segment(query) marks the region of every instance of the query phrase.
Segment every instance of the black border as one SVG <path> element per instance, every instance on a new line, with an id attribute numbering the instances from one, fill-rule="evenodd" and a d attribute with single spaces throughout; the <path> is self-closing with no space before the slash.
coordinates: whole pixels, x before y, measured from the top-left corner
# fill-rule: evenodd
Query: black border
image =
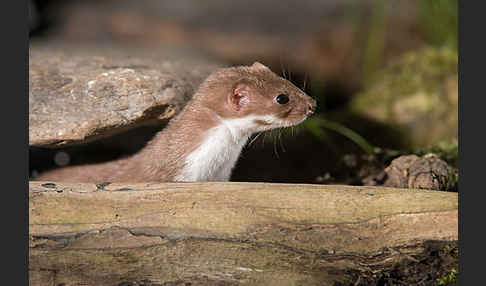
<path id="1" fill-rule="evenodd" d="M 1 215 L 3 223 L 2 256 L 5 262 L 2 271 L 2 279 L 7 284 L 28 285 L 28 139 L 28 26 L 28 1 L 11 1 L 4 3 L 0 23 L 2 31 L 2 50 L 3 58 L 1 64 L 3 72 L 1 79 L 2 88 L 3 110 L 0 114 L 2 125 L 2 139 L 3 150 L 1 160 L 3 166 L 2 187 L 2 199 Z"/>
<path id="2" fill-rule="evenodd" d="M 470 5 L 479 2 L 468 1 L 468 8 L 464 5 L 466 1 L 458 1 L 459 49 L 459 108 L 458 112 L 459 126 L 459 158 L 458 163 L 459 171 L 459 268 L 458 285 L 474 285 L 482 282 L 483 263 L 481 263 L 481 252 L 484 236 L 479 232 L 484 229 L 484 215 L 481 211 L 484 207 L 484 201 L 474 196 L 484 196 L 479 180 L 484 176 L 482 166 L 473 166 L 472 162 L 480 162 L 481 154 L 480 148 L 486 146 L 483 136 L 484 130 L 484 124 L 478 114 L 484 114 L 484 106 L 473 101 L 484 97 L 483 72 L 484 68 L 479 55 L 486 50 L 483 41 L 479 40 L 482 27 L 483 9 Z M 470 231 L 469 235 L 464 234 L 467 223 L 470 230 L 476 229 L 476 236 Z M 474 39 L 470 37 L 469 43 L 465 39 L 467 34 L 475 34 Z M 474 209 L 479 210 L 474 213 Z"/>
<path id="3" fill-rule="evenodd" d="M 1 79 L 3 106 L 3 112 L 0 113 L 2 125 L 2 155 L 1 159 L 2 167 L 2 200 L 1 215 L 3 223 L 2 248 L 2 257 L 5 262 L 2 271 L 2 278 L 5 284 L 28 285 L 28 158 L 28 27 L 28 1 L 10 1 L 4 3 L 0 23 L 2 31 L 2 58 L 1 65 L 3 72 Z"/>

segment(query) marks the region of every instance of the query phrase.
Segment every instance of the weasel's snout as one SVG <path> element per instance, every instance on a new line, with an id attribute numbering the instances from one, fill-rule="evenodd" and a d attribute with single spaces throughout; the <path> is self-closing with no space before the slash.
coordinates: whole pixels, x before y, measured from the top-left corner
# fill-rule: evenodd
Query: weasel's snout
<path id="1" fill-rule="evenodd" d="M 308 105 L 307 108 L 307 115 L 309 116 L 315 112 L 317 105 L 315 100 L 309 97 L 307 105 Z"/>

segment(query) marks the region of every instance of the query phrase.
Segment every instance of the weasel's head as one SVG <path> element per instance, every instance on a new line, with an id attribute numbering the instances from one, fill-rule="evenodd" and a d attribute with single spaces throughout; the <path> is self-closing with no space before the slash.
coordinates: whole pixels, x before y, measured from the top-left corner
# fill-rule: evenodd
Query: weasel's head
<path id="1" fill-rule="evenodd" d="M 233 122 L 239 121 L 241 128 L 247 128 L 251 133 L 275 128 L 291 126 L 301 123 L 315 111 L 316 101 L 310 97 L 290 82 L 274 73 L 267 67 L 260 63 L 256 62 L 252 65 L 222 69 L 212 74 L 206 81 L 204 88 L 207 94 L 212 94 L 210 98 L 201 98 L 205 103 L 205 105 L 213 110 L 223 119 Z"/>

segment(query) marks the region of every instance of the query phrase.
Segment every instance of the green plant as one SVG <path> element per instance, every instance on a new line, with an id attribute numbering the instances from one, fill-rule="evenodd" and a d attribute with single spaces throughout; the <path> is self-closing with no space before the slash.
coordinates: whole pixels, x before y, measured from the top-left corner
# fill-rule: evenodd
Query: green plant
<path id="1" fill-rule="evenodd" d="M 440 285 L 447 285 L 453 283 L 457 283 L 457 277 L 458 271 L 456 268 L 452 268 L 450 272 L 441 277 L 442 278 L 437 279 L 437 284 Z"/>
<path id="2" fill-rule="evenodd" d="M 421 25 L 426 33 L 429 44 L 440 46 L 445 45 L 457 50 L 458 46 L 458 0 L 420 0 L 418 4 L 419 17 Z"/>
<path id="3" fill-rule="evenodd" d="M 388 14 L 390 2 L 386 0 L 376 0 L 372 8 L 366 41 L 364 47 L 363 63 L 362 67 L 363 81 L 366 84 L 371 82 L 377 71 L 381 69 L 384 58 L 383 54 L 385 49 L 386 35 L 388 20 Z"/>
<path id="4" fill-rule="evenodd" d="M 457 51 L 458 45 L 458 0 L 419 0 L 417 4 L 419 27 L 426 35 L 425 44 L 431 46 L 441 47 L 445 46 Z M 384 60 L 384 55 L 390 8 L 391 2 L 384 0 L 378 0 L 373 2 L 372 10 L 366 38 L 363 50 L 363 64 L 362 66 L 363 82 L 368 85 L 376 77 L 376 73 L 382 68 L 382 64 Z"/>
<path id="5" fill-rule="evenodd" d="M 439 142 L 436 146 L 434 146 L 427 148 L 417 149 L 414 153 L 421 156 L 428 153 L 432 153 L 436 154 L 440 158 L 445 161 L 449 164 L 457 168 L 458 166 L 458 143 L 457 139 L 447 141 L 443 141 Z"/>
<path id="6" fill-rule="evenodd" d="M 373 154 L 377 149 L 373 146 L 366 140 L 356 132 L 337 122 L 328 120 L 318 117 L 314 117 L 302 123 L 304 127 L 312 134 L 316 137 L 325 142 L 329 143 L 329 138 L 325 130 L 331 130 L 340 134 L 346 137 L 355 143 L 364 150 L 367 154 Z"/>

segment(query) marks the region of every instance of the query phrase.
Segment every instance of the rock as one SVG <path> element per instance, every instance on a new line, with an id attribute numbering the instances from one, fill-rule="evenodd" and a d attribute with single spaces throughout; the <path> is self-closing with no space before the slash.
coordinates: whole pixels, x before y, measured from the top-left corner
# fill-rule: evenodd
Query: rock
<path id="1" fill-rule="evenodd" d="M 448 163 L 451 167 L 458 168 L 458 161 L 459 151 L 458 147 L 459 147 L 457 138 L 454 139 L 442 141 L 437 144 L 427 148 L 418 149 L 412 153 L 420 156 L 425 155 L 431 153 L 435 154 L 441 159 Z"/>
<path id="2" fill-rule="evenodd" d="M 458 52 L 447 48 L 440 49 L 432 48 L 427 48 L 416 52 L 409 53 L 390 65 L 380 74 L 376 77 L 377 81 L 362 93 L 357 95 L 352 102 L 352 108 L 356 112 L 378 121 L 403 130 L 410 139 L 410 148 L 425 147 L 432 146 L 444 140 L 458 137 Z"/>
<path id="3" fill-rule="evenodd" d="M 152 123 L 160 123 L 169 119 L 181 109 L 207 75 L 219 65 L 185 51 L 131 49 L 108 46 L 75 46 L 55 43 L 47 45 L 31 44 L 29 51 L 29 145 L 34 146 L 54 147 L 89 141 L 106 137 L 135 127 Z"/>
<path id="4" fill-rule="evenodd" d="M 420 157 L 416 155 L 409 155 L 401 156 L 393 160 L 389 166 L 385 170 L 387 177 L 383 186 L 403 188 L 428 189 L 447 191 L 453 191 L 457 190 L 457 170 L 450 166 L 436 155 L 431 153 Z"/>
<path id="5" fill-rule="evenodd" d="M 366 186 L 380 186 L 400 188 L 423 189 L 447 191 L 457 192 L 458 171 L 456 165 L 450 164 L 445 155 L 450 155 L 445 153 L 428 153 L 420 156 L 421 153 L 405 155 L 399 151 L 387 150 L 382 150 L 373 154 L 346 154 L 336 163 L 336 167 L 331 171 L 319 176 L 315 179 L 315 183 L 326 184 L 336 184 Z M 433 150 L 440 150 L 436 148 Z"/>

